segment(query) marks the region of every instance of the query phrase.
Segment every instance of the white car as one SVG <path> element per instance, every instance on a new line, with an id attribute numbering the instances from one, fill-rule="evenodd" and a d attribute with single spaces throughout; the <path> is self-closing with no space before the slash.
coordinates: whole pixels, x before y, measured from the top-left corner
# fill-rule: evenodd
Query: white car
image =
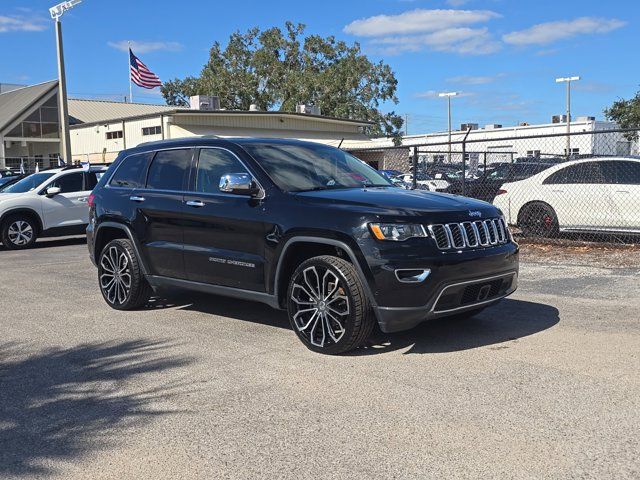
<path id="1" fill-rule="evenodd" d="M 88 223 L 89 206 L 87 202 L 91 192 L 97 183 L 105 167 L 93 167 L 86 171 L 79 167 L 67 167 L 47 170 L 30 175 L 3 190 L 0 194 L 0 237 L 4 246 L 9 249 L 22 249 L 31 247 L 39 236 L 55 236 L 83 234 Z"/>
<path id="2" fill-rule="evenodd" d="M 640 233 L 640 159 L 613 157 L 584 159 L 562 163 L 549 168 L 527 179 L 503 185 L 492 203 L 503 211 L 509 224 L 519 226 L 527 236 L 553 236 L 562 231 L 587 232 Z"/>
<path id="3" fill-rule="evenodd" d="M 429 176 L 422 174 L 418 174 L 417 184 L 421 189 L 425 189 L 431 191 L 443 191 L 449 186 L 449 182 L 445 180 L 441 179 L 434 179 Z M 407 185 L 412 185 L 413 181 L 413 174 L 408 173 L 404 174 L 394 177 Z"/>

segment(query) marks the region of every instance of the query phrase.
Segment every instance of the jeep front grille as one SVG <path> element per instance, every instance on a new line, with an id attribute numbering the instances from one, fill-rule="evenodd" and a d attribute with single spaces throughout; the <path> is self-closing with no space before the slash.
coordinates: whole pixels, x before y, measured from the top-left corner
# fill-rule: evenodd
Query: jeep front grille
<path id="1" fill-rule="evenodd" d="M 503 244 L 509 241 L 509 237 L 507 227 L 501 218 L 495 218 L 491 219 L 456 223 L 429 225 L 428 229 L 438 248 L 441 250 L 487 247 Z"/>

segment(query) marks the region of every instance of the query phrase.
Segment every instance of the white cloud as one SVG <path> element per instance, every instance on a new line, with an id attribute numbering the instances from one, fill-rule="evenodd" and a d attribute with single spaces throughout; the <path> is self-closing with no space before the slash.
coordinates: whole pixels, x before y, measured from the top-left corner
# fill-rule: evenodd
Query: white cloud
<path id="1" fill-rule="evenodd" d="M 492 83 L 506 76 L 503 72 L 495 75 L 489 76 L 473 76 L 465 75 L 448 78 L 447 77 L 446 82 L 450 83 L 454 83 L 468 85 L 482 85 Z"/>
<path id="2" fill-rule="evenodd" d="M 438 9 L 434 10 L 416 9 L 396 15 L 380 15 L 356 20 L 344 27 L 344 32 L 353 35 L 367 37 L 376 37 L 392 35 L 404 35 L 431 32 L 485 22 L 492 19 L 502 17 L 498 13 L 484 10 L 456 10 Z"/>
<path id="3" fill-rule="evenodd" d="M 500 43 L 494 40 L 487 28 L 468 28 L 449 28 L 422 35 L 385 37 L 372 40 L 372 44 L 384 46 L 384 51 L 388 54 L 396 54 L 408 51 L 419 51 L 427 48 L 435 51 L 474 55 L 481 55 L 497 52 L 501 47 Z"/>
<path id="4" fill-rule="evenodd" d="M 570 38 L 578 35 L 598 33 L 599 34 L 607 33 L 625 26 L 626 22 L 616 19 L 609 19 L 593 17 L 581 17 L 573 20 L 563 21 L 557 21 L 538 24 L 526 29 L 509 33 L 503 36 L 503 40 L 507 43 L 514 45 L 548 45 L 563 39 Z"/>
<path id="5" fill-rule="evenodd" d="M 168 42 L 158 41 L 154 42 L 138 41 L 131 41 L 129 46 L 129 41 L 123 40 L 122 41 L 112 42 L 108 42 L 108 45 L 113 48 L 123 51 L 128 51 L 129 47 L 137 54 L 142 54 L 154 51 L 166 51 L 175 52 L 183 49 L 183 45 L 177 42 Z"/>
<path id="6" fill-rule="evenodd" d="M 24 31 L 29 32 L 42 31 L 46 29 L 47 25 L 44 19 L 39 16 L 27 17 L 19 15 L 13 16 L 6 16 L 0 15 L 0 33 L 4 33 L 14 31 Z"/>

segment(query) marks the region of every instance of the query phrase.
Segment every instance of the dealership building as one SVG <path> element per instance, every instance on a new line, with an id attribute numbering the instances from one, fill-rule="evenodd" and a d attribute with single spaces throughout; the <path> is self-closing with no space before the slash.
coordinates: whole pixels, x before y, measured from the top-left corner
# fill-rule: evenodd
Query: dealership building
<path id="1" fill-rule="evenodd" d="M 220 109 L 217 97 L 193 97 L 189 109 L 160 105 L 77 99 L 69 99 L 70 136 L 73 161 L 89 161 L 93 163 L 107 163 L 113 160 L 121 150 L 134 147 L 144 142 L 198 136 L 293 138 L 337 146 L 344 142 L 367 142 L 368 138 L 364 132 L 370 122 L 322 116 L 318 108 L 301 105 L 296 113 L 257 110 L 241 111 Z M 56 165 L 60 147 L 58 115 L 58 81 L 52 81 L 25 87 L 0 85 L 0 167 L 17 167 L 23 160 L 32 171 L 36 164 L 43 168 Z"/>

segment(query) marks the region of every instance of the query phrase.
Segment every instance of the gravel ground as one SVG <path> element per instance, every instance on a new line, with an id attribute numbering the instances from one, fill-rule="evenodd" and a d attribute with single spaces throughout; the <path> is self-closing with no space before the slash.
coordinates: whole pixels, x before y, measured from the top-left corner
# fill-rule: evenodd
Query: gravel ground
<path id="1" fill-rule="evenodd" d="M 640 270 L 636 268 L 600 268 L 579 259 L 545 261 L 544 256 L 522 262 L 519 290 L 511 297 L 470 321 L 437 320 L 401 334 L 378 335 L 373 345 L 347 356 L 327 357 L 311 353 L 298 342 L 283 313 L 258 304 L 209 296 L 182 294 L 133 313 L 108 310 L 99 293 L 95 273 L 81 240 L 39 242 L 39 248 L 24 252 L 0 251 L 0 478 L 120 479 L 231 478 L 387 478 L 578 478 L 640 478 Z"/>

